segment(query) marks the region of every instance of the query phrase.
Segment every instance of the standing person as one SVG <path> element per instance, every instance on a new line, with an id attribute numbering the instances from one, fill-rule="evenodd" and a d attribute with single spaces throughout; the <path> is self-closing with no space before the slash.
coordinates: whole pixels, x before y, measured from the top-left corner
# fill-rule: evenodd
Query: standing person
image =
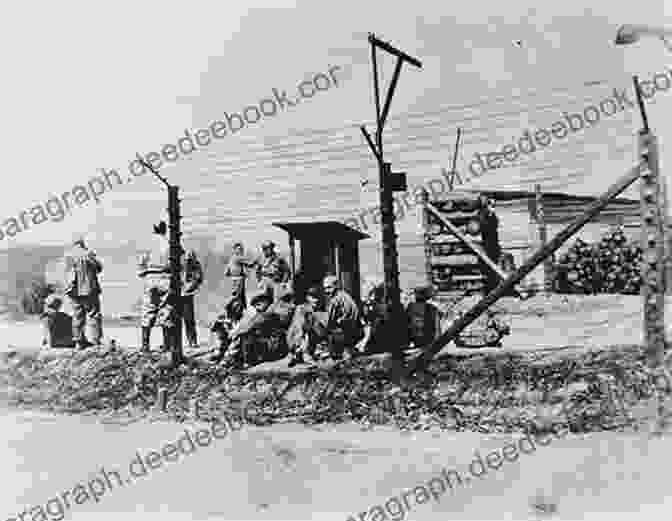
<path id="1" fill-rule="evenodd" d="M 259 291 L 269 291 L 274 301 L 278 299 L 279 295 L 279 290 L 288 287 L 291 275 L 291 270 L 286 260 L 278 255 L 275 251 L 275 243 L 269 240 L 262 243 L 262 258 L 255 261 L 258 286 Z"/>
<path id="2" fill-rule="evenodd" d="M 244 254 L 244 247 L 242 242 L 236 242 L 233 246 L 233 251 L 224 275 L 231 278 L 231 296 L 237 298 L 241 301 L 243 307 L 247 306 L 246 297 L 246 282 L 250 265 Z"/>
<path id="3" fill-rule="evenodd" d="M 499 220 L 494 210 L 494 201 L 482 194 L 479 198 L 481 205 L 479 212 L 479 221 L 481 225 L 481 234 L 483 239 L 485 254 L 490 258 L 493 263 L 497 265 L 500 259 L 501 250 L 498 233 Z M 486 293 L 492 291 L 499 283 L 499 276 L 486 265 L 481 262 L 482 267 L 486 274 Z"/>
<path id="4" fill-rule="evenodd" d="M 102 265 L 93 251 L 87 249 L 83 239 L 79 239 L 73 243 L 74 248 L 69 257 L 70 266 L 68 272 L 68 280 L 65 294 L 71 299 L 74 313 L 73 324 L 73 332 L 76 348 L 81 349 L 90 346 L 100 344 L 102 336 L 102 324 L 100 294 L 101 290 L 98 275 L 102 270 Z M 88 328 L 89 339 L 84 330 Z"/>
<path id="5" fill-rule="evenodd" d="M 355 346 L 362 337 L 363 333 L 359 308 L 353 299 L 346 291 L 342 289 L 336 276 L 328 275 L 323 279 L 323 287 L 327 302 L 327 329 L 329 341 L 329 348 L 332 359 L 341 359 L 344 353 L 351 359 L 355 350 Z"/>
<path id="6" fill-rule="evenodd" d="M 409 328 L 409 338 L 415 348 L 422 348 L 432 343 L 438 336 L 440 332 L 440 314 L 438 309 L 435 305 L 428 301 L 430 296 L 430 288 L 426 287 L 418 287 L 414 289 L 415 297 L 415 301 L 410 303 L 406 310 Z"/>
<path id="7" fill-rule="evenodd" d="M 185 255 L 183 263 L 182 284 L 181 301 L 182 299 L 182 312 L 187 340 L 190 348 L 198 348 L 198 343 L 195 315 L 195 305 L 194 298 L 204 279 L 204 275 L 202 266 L 194 250 L 189 250 Z"/>
<path id="8" fill-rule="evenodd" d="M 175 324 L 175 318 L 174 307 L 170 301 L 170 281 L 171 277 L 169 255 L 169 243 L 167 237 L 167 224 L 162 220 L 158 225 L 154 225 L 154 234 L 152 243 L 149 250 L 141 255 L 138 264 L 138 276 L 143 279 L 144 284 L 141 321 L 142 351 L 150 351 L 150 343 L 151 329 L 156 325 L 162 327 L 164 340 L 164 350 L 170 350 L 171 329 Z"/>

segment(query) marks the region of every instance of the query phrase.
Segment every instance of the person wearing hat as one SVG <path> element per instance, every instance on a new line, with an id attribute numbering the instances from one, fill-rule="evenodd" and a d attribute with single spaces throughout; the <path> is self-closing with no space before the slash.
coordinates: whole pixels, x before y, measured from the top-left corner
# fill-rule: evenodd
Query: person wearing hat
<path id="1" fill-rule="evenodd" d="M 224 275 L 231 279 L 231 295 L 237 298 L 241 301 L 243 306 L 247 306 L 246 299 L 246 282 L 249 269 L 252 265 L 244 254 L 244 247 L 242 242 L 236 242 L 233 246 L 232 254 Z"/>
<path id="2" fill-rule="evenodd" d="M 327 302 L 327 319 L 326 323 L 330 355 L 334 359 L 341 359 L 345 353 L 350 359 L 355 352 L 355 346 L 363 336 L 364 332 L 362 326 L 359 308 L 351 296 L 341 288 L 338 278 L 333 275 L 327 275 L 323 281 L 323 287 Z"/>
<path id="3" fill-rule="evenodd" d="M 289 327 L 296 309 L 294 290 L 288 287 L 282 287 L 279 291 L 276 301 L 272 305 L 269 310 L 275 313 L 280 317 L 281 323 L 285 330 Z"/>
<path id="4" fill-rule="evenodd" d="M 167 351 L 171 348 L 171 330 L 175 324 L 175 314 L 174 307 L 170 301 L 170 283 L 171 275 L 169 255 L 169 243 L 167 237 L 167 224 L 162 220 L 154 229 L 153 241 L 148 250 L 141 254 L 138 263 L 138 275 L 143 281 L 143 291 L 141 321 L 141 342 L 143 351 L 150 351 L 150 345 L 151 329 L 156 325 L 162 328 L 164 343 L 163 349 Z"/>
<path id="5" fill-rule="evenodd" d="M 73 321 L 73 333 L 77 348 L 82 349 L 89 346 L 101 344 L 102 326 L 101 303 L 100 297 L 101 289 L 98 276 L 102 271 L 102 264 L 93 252 L 87 248 L 83 239 L 78 239 L 73 244 L 73 249 L 66 258 L 67 272 L 67 281 L 65 293 L 71 300 L 74 314 Z"/>
<path id="6" fill-rule="evenodd" d="M 362 317 L 362 322 L 364 326 L 364 336 L 355 347 L 357 352 L 369 354 L 384 352 L 389 349 L 392 344 L 395 340 L 390 333 L 386 323 L 386 306 L 384 298 L 384 283 L 382 280 L 373 278 L 366 281 L 364 288 L 364 297 Z"/>
<path id="7" fill-rule="evenodd" d="M 428 345 L 436 339 L 440 333 L 440 313 L 437 307 L 429 301 L 431 292 L 431 288 L 423 286 L 415 288 L 414 292 L 415 296 L 415 301 L 410 303 L 406 309 L 406 314 L 408 321 L 409 341 L 417 348 L 421 348 Z"/>
<path id="8" fill-rule="evenodd" d="M 185 333 L 190 348 L 198 348 L 198 342 L 195 315 L 195 296 L 203 282 L 204 278 L 203 268 L 194 250 L 190 250 L 186 252 L 182 265 L 182 288 L 181 292 L 182 312 L 185 328 Z"/>
<path id="9" fill-rule="evenodd" d="M 279 295 L 278 291 L 284 287 L 288 287 L 291 276 L 291 270 L 286 260 L 278 255 L 275 251 L 275 243 L 269 240 L 262 243 L 262 257 L 255 262 L 256 268 L 256 275 L 259 289 L 270 291 L 273 300 L 277 300 Z"/>
<path id="10" fill-rule="evenodd" d="M 289 327 L 286 335 L 290 358 L 288 365 L 292 367 L 299 364 L 312 362 L 321 355 L 320 344 L 326 342 L 326 324 L 325 319 L 320 312 L 321 290 L 317 285 L 308 289 L 305 294 L 305 302 L 297 307 L 292 322 Z"/>
<path id="11" fill-rule="evenodd" d="M 214 335 L 216 339 L 216 347 L 218 352 L 212 361 L 217 362 L 223 359 L 225 355 L 231 339 L 231 333 L 240 321 L 245 311 L 240 300 L 237 296 L 231 296 L 225 301 L 224 312 L 218 316 L 212 324 L 210 330 Z"/>
<path id="12" fill-rule="evenodd" d="M 44 334 L 42 344 L 44 346 L 52 348 L 71 348 L 75 346 L 73 335 L 73 322 L 71 316 L 61 311 L 63 300 L 55 294 L 51 294 L 45 299 L 44 306 L 44 311 L 41 316 Z"/>
<path id="13" fill-rule="evenodd" d="M 271 295 L 268 291 L 262 290 L 255 293 L 250 299 L 250 307 L 238 325 L 231 332 L 231 342 L 224 358 L 226 364 L 240 368 L 260 363 L 269 359 L 279 359 L 285 357 L 287 353 L 286 343 L 284 337 L 284 330 L 281 318 L 278 314 L 269 309 L 273 301 Z"/>

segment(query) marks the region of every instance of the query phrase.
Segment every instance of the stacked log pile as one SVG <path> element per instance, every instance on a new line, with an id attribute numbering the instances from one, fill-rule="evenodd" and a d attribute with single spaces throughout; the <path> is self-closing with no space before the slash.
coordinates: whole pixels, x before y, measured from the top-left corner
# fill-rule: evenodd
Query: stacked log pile
<path id="1" fill-rule="evenodd" d="M 554 290 L 560 293 L 589 294 L 603 293 L 636 295 L 640 293 L 642 281 L 641 272 L 642 250 L 638 242 L 628 241 L 621 229 L 605 234 L 600 241 L 594 244 L 589 244 L 578 238 L 565 254 L 561 256 L 558 263 L 555 267 Z"/>

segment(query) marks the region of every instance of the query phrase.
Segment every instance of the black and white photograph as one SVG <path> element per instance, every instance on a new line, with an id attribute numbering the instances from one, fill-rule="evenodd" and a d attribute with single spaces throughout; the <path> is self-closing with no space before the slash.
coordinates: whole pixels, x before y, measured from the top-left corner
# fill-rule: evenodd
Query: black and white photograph
<path id="1" fill-rule="evenodd" d="M 672 191 L 672 174 L 666 170 L 665 142 L 672 138 L 672 5 L 662 0 L 616 3 L 603 0 L 430 2 L 222 1 L 37 2 L 5 4 L 0 25 L 0 106 L 5 188 L 0 191 L 0 431 L 0 521 L 243 521 L 363 521 L 668 519 L 672 511 L 672 490 L 664 463 L 672 454 Z"/>

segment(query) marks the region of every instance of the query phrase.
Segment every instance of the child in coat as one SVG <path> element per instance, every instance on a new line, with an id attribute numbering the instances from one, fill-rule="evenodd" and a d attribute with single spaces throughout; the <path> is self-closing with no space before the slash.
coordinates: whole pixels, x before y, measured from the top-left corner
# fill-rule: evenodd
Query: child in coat
<path id="1" fill-rule="evenodd" d="M 53 294 L 45 298 L 44 311 L 41 316 L 44 334 L 42 344 L 44 346 L 52 348 L 71 348 L 75 346 L 73 335 L 73 321 L 71 316 L 61 311 L 63 302 L 61 298 Z"/>

